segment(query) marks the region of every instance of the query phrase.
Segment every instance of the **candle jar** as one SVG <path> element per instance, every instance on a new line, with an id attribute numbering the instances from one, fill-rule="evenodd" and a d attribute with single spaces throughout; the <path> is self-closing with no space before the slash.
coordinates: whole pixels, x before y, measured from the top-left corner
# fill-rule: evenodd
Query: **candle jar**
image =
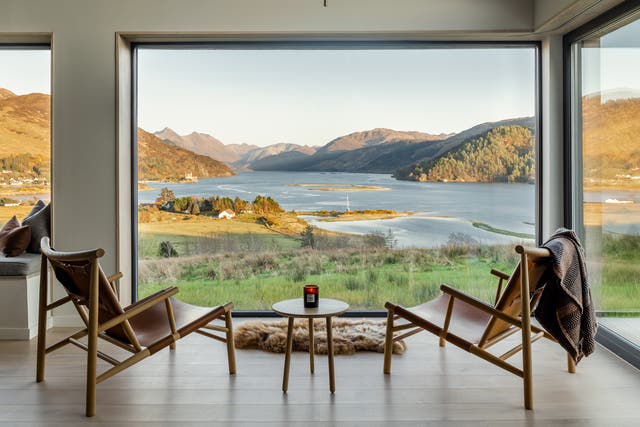
<path id="1" fill-rule="evenodd" d="M 304 308 L 317 308 L 319 304 L 319 288 L 317 285 L 313 285 L 309 284 L 304 286 Z"/>

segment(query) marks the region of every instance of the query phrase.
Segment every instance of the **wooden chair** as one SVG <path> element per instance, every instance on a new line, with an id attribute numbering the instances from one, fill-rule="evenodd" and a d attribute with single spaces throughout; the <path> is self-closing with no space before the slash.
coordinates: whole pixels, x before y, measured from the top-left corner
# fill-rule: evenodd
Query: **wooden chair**
<path id="1" fill-rule="evenodd" d="M 37 357 L 37 382 L 43 381 L 45 374 L 45 355 L 68 344 L 72 344 L 88 352 L 87 354 L 86 416 L 95 416 L 96 388 L 97 384 L 168 346 L 174 350 L 176 340 L 194 331 L 201 334 L 226 343 L 229 369 L 230 374 L 235 374 L 236 369 L 231 310 L 233 303 L 211 308 L 192 306 L 171 297 L 179 292 L 176 287 L 170 287 L 145 298 L 123 309 L 118 300 L 116 282 L 123 275 L 119 273 L 107 278 L 98 261 L 104 254 L 104 250 L 100 249 L 78 252 L 59 252 L 50 248 L 48 238 L 43 238 L 41 244 L 42 253 L 40 282 Z M 47 312 L 68 302 L 72 302 L 86 327 L 64 339 L 46 347 L 46 322 Z M 66 291 L 67 296 L 48 304 L 47 279 L 48 263 Z M 98 350 L 98 337 L 133 354 L 122 361 Z M 98 375 L 96 371 L 97 357 L 114 366 Z M 216 319 L 224 320 L 224 326 L 208 325 Z M 201 329 L 204 329 L 220 332 L 222 336 Z M 78 340 L 88 336 L 87 344 Z"/>
<path id="2" fill-rule="evenodd" d="M 526 409 L 532 409 L 532 367 L 531 344 L 543 337 L 554 340 L 547 332 L 531 324 L 530 313 L 535 306 L 543 289 L 530 292 L 530 284 L 536 285 L 546 270 L 550 252 L 544 248 L 527 248 L 517 245 L 515 249 L 520 255 L 520 261 L 511 276 L 495 270 L 491 271 L 499 280 L 494 307 L 446 285 L 440 286 L 443 294 L 437 298 L 424 304 L 409 308 L 405 308 L 388 302 L 384 305 L 388 311 L 384 355 L 384 374 L 390 374 L 392 349 L 393 342 L 426 330 L 440 337 L 440 346 L 444 348 L 445 342 L 449 342 L 522 378 L 524 387 L 524 404 Z M 495 355 L 486 350 L 516 332 L 521 332 L 521 342 L 514 347 L 500 355 Z M 523 362 L 521 369 L 506 360 L 521 351 Z M 568 357 L 568 372 L 575 373 L 575 365 L 572 358 Z M 393 324 L 398 318 L 409 322 L 399 325 Z M 507 285 L 501 293 L 502 284 L 507 279 Z M 436 324 L 444 321 L 442 328 Z M 395 334 L 405 330 L 410 330 L 401 334 Z M 520 298 L 527 294 L 530 298 Z M 448 331 L 455 330 L 456 334 Z"/>

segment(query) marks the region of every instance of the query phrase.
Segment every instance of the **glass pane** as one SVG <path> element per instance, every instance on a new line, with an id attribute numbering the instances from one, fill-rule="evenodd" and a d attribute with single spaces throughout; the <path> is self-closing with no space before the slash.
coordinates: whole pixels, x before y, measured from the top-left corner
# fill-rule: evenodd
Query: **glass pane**
<path id="1" fill-rule="evenodd" d="M 583 211 L 580 223 L 584 226 L 584 240 L 594 298 L 602 316 L 601 324 L 613 329 L 632 341 L 640 343 L 640 236 L 640 125 L 640 21 L 635 21 L 608 33 L 580 42 L 578 50 L 581 81 L 581 93 Z"/>
<path id="2" fill-rule="evenodd" d="M 387 299 L 410 307 L 436 297 L 445 282 L 492 302 L 498 281 L 488 273 L 493 267 L 510 272 L 516 261 L 513 246 L 521 242 L 535 242 L 535 142 L 536 48 L 460 48 L 445 49 L 344 49 L 252 50 L 138 49 L 138 69 L 139 293 L 141 297 L 169 284 L 179 285 L 181 298 L 204 306 L 232 300 L 239 310 L 267 310 L 279 299 L 301 297 L 304 283 L 318 284 L 322 296 L 346 300 L 354 309 L 382 310 Z"/>
<path id="3" fill-rule="evenodd" d="M 20 222 L 30 211 L 38 200 L 48 201 L 50 196 L 50 49 L 4 48 L 0 44 L 0 227 L 15 215 Z"/>

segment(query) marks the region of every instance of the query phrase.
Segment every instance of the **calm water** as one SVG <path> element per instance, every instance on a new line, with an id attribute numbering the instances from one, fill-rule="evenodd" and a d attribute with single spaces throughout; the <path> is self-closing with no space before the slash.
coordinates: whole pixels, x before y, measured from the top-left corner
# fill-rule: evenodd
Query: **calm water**
<path id="1" fill-rule="evenodd" d="M 310 223 L 324 229 L 354 233 L 387 232 L 391 230 L 401 247 L 431 247 L 446 243 L 452 233 L 463 233 L 482 243 L 510 243 L 522 241 L 522 239 L 486 231 L 473 227 L 472 222 L 482 222 L 495 228 L 534 235 L 535 207 L 535 186 L 526 184 L 421 183 L 394 180 L 388 175 L 374 174 L 328 173 L 308 172 L 253 172 L 241 173 L 235 177 L 202 179 L 194 184 L 151 183 L 152 190 L 138 192 L 139 203 L 150 203 L 156 199 L 161 187 L 168 187 L 179 197 L 190 195 L 208 197 L 215 195 L 252 200 L 259 194 L 272 196 L 286 210 L 310 211 L 325 210 L 345 210 L 347 206 L 347 193 L 342 191 L 322 191 L 290 184 L 320 184 L 328 186 L 346 184 L 384 187 L 389 190 L 369 191 L 353 191 L 348 193 L 349 206 L 351 210 L 366 209 L 389 209 L 415 212 L 411 217 L 372 221 L 324 222 L 313 218 L 307 218 Z"/>

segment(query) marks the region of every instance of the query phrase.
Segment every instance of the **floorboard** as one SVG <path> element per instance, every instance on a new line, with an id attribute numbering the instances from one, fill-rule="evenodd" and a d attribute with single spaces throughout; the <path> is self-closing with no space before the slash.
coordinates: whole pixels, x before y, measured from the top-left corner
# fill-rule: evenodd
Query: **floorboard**
<path id="1" fill-rule="evenodd" d="M 35 384 L 35 342 L 0 342 L 0 426 L 52 426 L 85 425 L 124 426 L 202 426 L 206 425 L 311 426 L 389 426 L 637 426 L 640 421 L 640 372 L 599 346 L 595 354 L 580 363 L 576 374 L 567 374 L 564 353 L 556 344 L 543 340 L 534 344 L 534 411 L 523 409 L 521 381 L 516 377 L 453 346 L 438 348 L 437 338 L 425 333 L 408 338 L 408 351 L 403 356 L 394 356 L 391 376 L 382 375 L 382 354 L 362 352 L 352 356 L 336 356 L 336 394 L 328 393 L 327 356 L 317 355 L 315 375 L 309 375 L 308 353 L 293 353 L 288 394 L 281 393 L 283 355 L 251 350 L 237 350 L 238 375 L 228 376 L 224 345 L 195 334 L 180 341 L 175 351 L 166 350 L 98 385 L 97 417 L 84 418 L 85 353 L 71 345 L 48 356 L 45 383 Z M 49 333 L 50 340 L 60 337 L 68 331 L 57 329 Z"/>

